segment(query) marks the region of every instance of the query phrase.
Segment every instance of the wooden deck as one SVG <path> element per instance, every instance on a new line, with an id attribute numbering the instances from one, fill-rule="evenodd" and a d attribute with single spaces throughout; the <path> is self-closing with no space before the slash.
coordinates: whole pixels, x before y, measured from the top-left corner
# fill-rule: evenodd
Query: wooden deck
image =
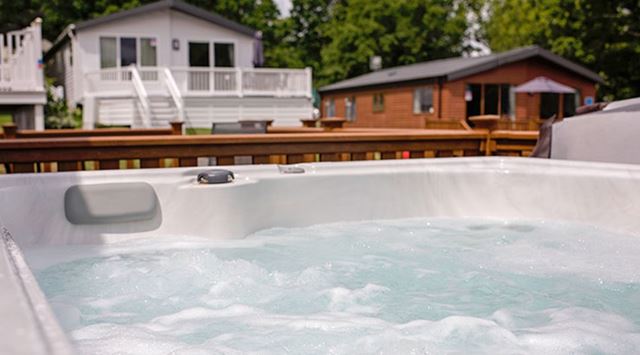
<path id="1" fill-rule="evenodd" d="M 267 134 L 182 136 L 169 129 L 163 135 L 67 136 L 52 138 L 15 134 L 21 138 L 0 139 L 0 162 L 4 167 L 5 172 L 14 173 L 130 168 L 148 168 L 196 166 L 199 158 L 216 158 L 217 165 L 234 165 L 237 161 L 236 157 L 243 157 L 242 162 L 254 164 L 290 164 L 308 162 L 450 157 L 498 155 L 527 156 L 535 145 L 538 133 L 533 131 L 445 130 L 422 130 L 338 129 L 327 131 L 311 128 L 286 129 L 274 128 Z"/>

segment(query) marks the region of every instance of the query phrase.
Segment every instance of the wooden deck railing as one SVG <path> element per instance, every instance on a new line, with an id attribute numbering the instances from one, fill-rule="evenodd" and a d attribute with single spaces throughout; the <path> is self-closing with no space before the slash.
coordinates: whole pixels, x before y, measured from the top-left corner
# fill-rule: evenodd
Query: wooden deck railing
<path id="1" fill-rule="evenodd" d="M 38 130 L 18 130 L 16 124 L 6 124 L 2 126 L 2 133 L 0 133 L 0 138 L 5 139 L 43 138 L 58 138 L 81 137 L 96 137 L 103 136 L 107 137 L 130 136 L 147 136 L 170 135 L 182 135 L 182 122 L 171 122 L 171 127 L 165 128 L 149 128 L 141 129 L 119 128 L 107 128 L 87 130 L 81 129 L 62 129 Z"/>
<path id="2" fill-rule="evenodd" d="M 522 132 L 475 130 L 389 130 L 350 132 L 346 130 L 341 132 L 321 133 L 273 133 L 261 135 L 229 135 L 183 136 L 179 135 L 149 136 L 40 138 L 0 139 L 0 162 L 4 167 L 5 172 L 13 173 L 99 169 L 116 169 L 123 167 L 153 168 L 198 165 L 198 158 L 215 158 L 216 165 L 233 165 L 240 159 L 243 163 L 262 164 L 268 163 L 287 164 L 306 162 L 445 157 L 492 155 L 526 155 L 532 150 L 537 138 L 537 132 Z"/>
<path id="3" fill-rule="evenodd" d="M 489 149 L 490 155 L 509 156 L 529 156 L 532 152 L 536 144 L 538 137 L 538 131 L 523 131 L 501 130 L 491 131 L 489 140 L 490 144 Z"/>

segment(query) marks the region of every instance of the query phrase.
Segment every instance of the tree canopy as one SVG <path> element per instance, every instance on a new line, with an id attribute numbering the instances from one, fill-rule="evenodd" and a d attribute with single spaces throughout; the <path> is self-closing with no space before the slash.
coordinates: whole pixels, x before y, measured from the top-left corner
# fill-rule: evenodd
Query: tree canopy
<path id="1" fill-rule="evenodd" d="M 467 27 L 466 10 L 462 2 L 435 0 L 408 0 L 404 1 L 390 0 L 371 1 L 367 0 L 351 0 L 336 3 L 332 10 L 332 15 L 325 28 L 326 37 L 331 38 L 322 50 L 322 68 L 320 74 L 321 78 L 329 82 L 369 72 L 369 59 L 373 56 L 381 56 L 384 67 L 416 63 L 422 61 L 461 55 L 465 48 L 464 37 Z"/>
<path id="2" fill-rule="evenodd" d="M 598 72 L 606 81 L 599 93 L 610 100 L 640 95 L 640 62 L 633 60 L 640 52 L 640 0 L 595 1 L 591 0 L 301 0 L 291 0 L 290 16 L 283 18 L 273 0 L 185 0 L 190 3 L 262 31 L 267 66 L 299 68 L 309 66 L 314 69 L 314 81 L 317 86 L 369 72 L 369 57 L 380 56 L 384 67 L 388 67 L 465 54 L 473 51 L 473 40 L 486 43 L 492 51 L 502 51 L 525 45 L 536 44 Z M 4 31 L 25 26 L 36 16 L 43 16 L 43 36 L 51 41 L 69 24 L 149 3 L 155 0 L 0 0 L 0 30 Z"/>
<path id="3" fill-rule="evenodd" d="M 548 0 L 491 0 L 490 5 L 490 12 L 487 20 L 483 25 L 486 40 L 492 50 L 499 51 L 525 45 L 536 44 L 564 57 L 577 62 L 599 73 L 607 83 L 600 87 L 599 94 L 606 99 L 617 99 L 640 96 L 640 62 L 634 59 L 640 55 L 640 16 L 639 1 Z"/>

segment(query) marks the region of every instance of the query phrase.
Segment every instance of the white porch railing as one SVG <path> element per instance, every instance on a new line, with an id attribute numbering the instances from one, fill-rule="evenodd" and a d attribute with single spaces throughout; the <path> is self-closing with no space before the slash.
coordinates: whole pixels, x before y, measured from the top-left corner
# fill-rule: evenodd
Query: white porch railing
<path id="1" fill-rule="evenodd" d="M 41 29 L 41 19 L 38 18 L 33 21 L 29 27 L 20 30 L 9 32 L 5 34 L 0 34 L 0 91 L 44 91 L 44 81 L 42 68 Z"/>
<path id="2" fill-rule="evenodd" d="M 184 100 L 171 72 L 168 68 L 163 68 L 161 77 L 172 98 L 177 110 L 178 114 L 178 119 L 181 123 L 185 121 L 185 115 Z"/>
<path id="3" fill-rule="evenodd" d="M 137 100 L 141 108 L 141 115 L 143 124 L 146 128 L 151 127 L 151 110 L 148 95 L 140 74 L 135 66 L 131 66 L 130 69 L 131 77 L 131 81 L 138 100 Z"/>
<path id="4" fill-rule="evenodd" d="M 296 97 L 311 97 L 312 86 L 311 69 L 234 68 L 224 68 L 138 67 L 141 80 L 149 92 L 164 90 L 173 97 L 178 108 L 182 97 L 187 96 L 234 96 L 238 97 L 247 96 Z M 130 68 L 109 68 L 85 74 L 85 82 L 86 94 L 114 94 L 133 93 Z"/>

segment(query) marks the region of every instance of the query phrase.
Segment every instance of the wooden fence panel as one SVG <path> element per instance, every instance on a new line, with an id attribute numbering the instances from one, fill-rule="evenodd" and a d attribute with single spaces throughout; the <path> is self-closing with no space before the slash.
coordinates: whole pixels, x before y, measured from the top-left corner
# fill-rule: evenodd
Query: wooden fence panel
<path id="1" fill-rule="evenodd" d="M 278 133 L 258 135 L 152 136 L 38 138 L 0 139 L 0 162 L 10 167 L 10 172 L 34 172 L 34 163 L 40 166 L 57 164 L 57 171 L 72 171 L 90 168 L 109 169 L 118 169 L 123 161 L 123 168 L 148 168 L 186 166 L 196 166 L 200 157 L 216 157 L 217 165 L 232 165 L 236 163 L 271 164 L 291 164 L 320 161 L 338 161 L 446 157 L 485 155 L 527 155 L 533 148 L 537 139 L 537 132 L 515 131 L 457 130 L 417 130 L 361 131 L 351 132 L 345 131 L 329 133 Z M 233 157 L 251 157 L 251 159 L 237 159 Z"/>

